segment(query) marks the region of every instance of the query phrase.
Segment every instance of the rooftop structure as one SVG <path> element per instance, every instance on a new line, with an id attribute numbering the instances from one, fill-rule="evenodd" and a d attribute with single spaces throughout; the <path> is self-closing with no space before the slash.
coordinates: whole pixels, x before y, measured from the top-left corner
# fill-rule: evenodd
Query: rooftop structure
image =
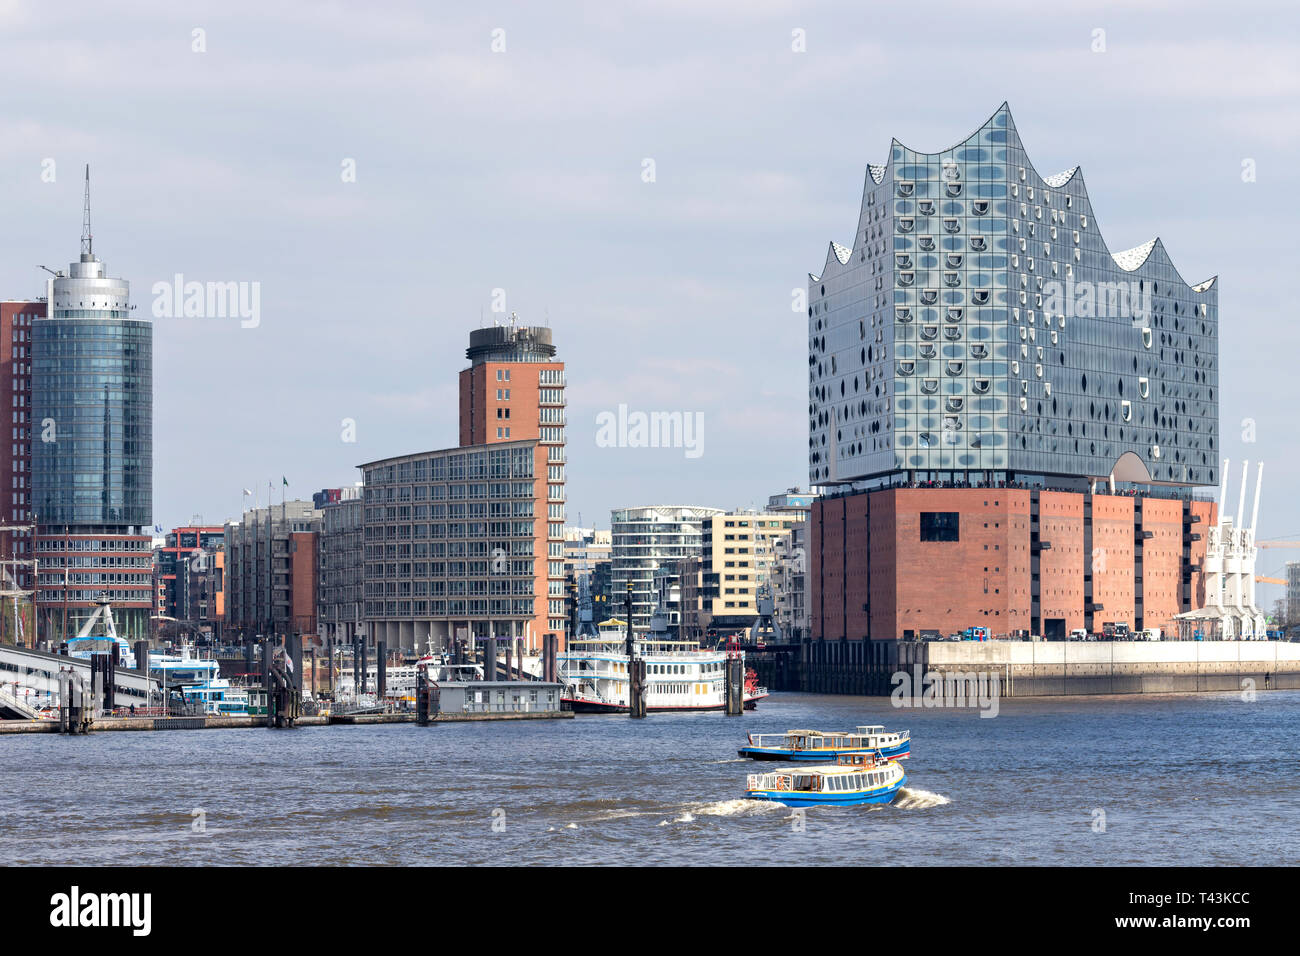
<path id="1" fill-rule="evenodd" d="M 986 484 L 1006 480 L 1112 479 L 1124 484 L 1214 485 L 1218 476 L 1218 286 L 1214 278 L 1190 284 L 1179 274 L 1158 238 L 1114 254 L 1102 236 L 1079 166 L 1043 177 L 1030 161 L 1005 103 L 971 135 L 940 152 L 921 152 L 893 140 L 887 164 L 869 167 L 852 244 L 830 243 L 824 266 L 809 280 L 809 480 L 815 487 L 840 483 L 879 487 L 896 477 Z"/>

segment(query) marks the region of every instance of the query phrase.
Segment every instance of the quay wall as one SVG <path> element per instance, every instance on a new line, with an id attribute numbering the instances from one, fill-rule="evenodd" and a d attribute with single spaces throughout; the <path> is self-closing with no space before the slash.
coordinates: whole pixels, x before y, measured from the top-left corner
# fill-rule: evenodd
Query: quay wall
<path id="1" fill-rule="evenodd" d="M 1243 681 L 1252 680 L 1256 691 L 1300 689 L 1300 643 L 1275 641 L 1055 642 L 999 641 L 982 642 L 809 642 L 772 652 L 751 654 L 748 659 L 770 690 L 888 697 L 897 685 L 893 676 L 905 671 L 915 683 L 916 673 L 996 673 L 999 679 L 999 693 L 1005 697 L 1216 692 L 1244 690 Z"/>
<path id="2" fill-rule="evenodd" d="M 265 716 L 228 716 L 224 717 L 122 718 L 100 718 L 94 722 L 90 732 L 216 729 L 266 728 Z M 416 723 L 415 713 L 394 713 L 298 717 L 295 724 L 300 727 L 335 725 L 359 725 Z M 575 715 L 570 711 L 536 711 L 532 712 L 482 713 L 444 713 L 430 716 L 430 723 L 533 719 L 572 719 Z M 58 733 L 60 723 L 56 720 L 0 720 L 0 733 Z"/>
<path id="3" fill-rule="evenodd" d="M 1241 691 L 1246 680 L 1254 681 L 1254 690 L 1300 689 L 1300 643 L 1248 641 L 1212 642 L 931 642 L 920 645 L 922 669 L 940 673 L 982 672 L 999 674 L 1002 695 L 1010 697 Z"/>

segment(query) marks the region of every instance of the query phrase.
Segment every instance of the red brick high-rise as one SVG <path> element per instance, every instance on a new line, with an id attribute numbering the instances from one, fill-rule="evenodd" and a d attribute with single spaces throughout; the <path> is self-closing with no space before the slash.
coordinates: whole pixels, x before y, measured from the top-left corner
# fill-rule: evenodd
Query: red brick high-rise
<path id="1" fill-rule="evenodd" d="M 519 326 L 513 324 L 473 330 L 467 356 L 473 364 L 460 372 L 459 441 L 460 446 L 488 444 L 503 441 L 536 440 L 551 444 L 559 441 L 564 422 L 564 363 L 551 360 L 556 351 L 547 328 Z"/>
<path id="2" fill-rule="evenodd" d="M 5 500 L 0 508 L 0 526 L 15 527 L 32 522 L 31 475 L 31 408 L 32 402 L 31 369 L 31 333 L 33 320 L 46 316 L 46 303 L 42 301 L 0 301 L 0 416 L 10 424 L 11 436 L 0 447 L 0 480 L 3 484 Z M 30 534 L 20 531 L 0 531 L 0 563 L 30 561 L 32 557 L 32 542 Z M 33 588 L 33 570 L 31 564 L 10 563 L 2 565 L 21 589 Z M 0 633 L 11 635 L 14 625 L 11 613 L 0 625 Z M 0 571 L 0 588 L 11 588 L 10 580 Z M 25 622 L 22 635 L 31 639 L 26 633 L 29 622 Z"/>
<path id="3" fill-rule="evenodd" d="M 557 361 L 549 327 L 516 325 L 513 315 L 508 323 L 472 330 L 466 355 L 471 364 L 459 376 L 459 441 L 458 446 L 364 463 L 364 616 L 370 639 L 404 650 L 444 649 L 456 638 L 510 638 L 535 651 L 549 632 L 563 641 L 567 622 L 564 587 L 565 458 L 565 366 Z"/>

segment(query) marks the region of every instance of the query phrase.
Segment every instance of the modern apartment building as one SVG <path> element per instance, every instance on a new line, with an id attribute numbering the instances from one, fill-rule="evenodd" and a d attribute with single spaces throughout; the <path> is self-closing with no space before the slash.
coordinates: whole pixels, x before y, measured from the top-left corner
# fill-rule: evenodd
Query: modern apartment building
<path id="1" fill-rule="evenodd" d="M 176 528 L 166 534 L 162 547 L 155 550 L 159 584 L 159 604 L 156 612 L 163 616 L 189 621 L 193 615 L 189 603 L 190 589 L 185 567 L 192 559 L 221 547 L 224 542 L 225 526 L 207 526 L 193 525 Z"/>
<path id="2" fill-rule="evenodd" d="M 364 613 L 370 639 L 404 650 L 443 650 L 454 640 L 496 637 L 523 638 L 529 648 L 540 649 L 545 633 L 555 633 L 563 643 L 568 626 L 565 598 L 565 368 L 556 358 L 550 328 L 516 325 L 513 315 L 509 324 L 472 330 L 466 355 L 472 364 L 460 373 L 460 446 L 363 463 Z"/>
<path id="3" fill-rule="evenodd" d="M 721 509 L 693 506 L 655 505 L 614 510 L 611 514 L 611 615 L 623 620 L 628 583 L 632 585 L 632 627 L 640 632 L 648 629 L 655 602 L 655 573 L 662 567 L 676 574 L 676 564 L 680 559 L 700 556 L 705 518 L 723 513 Z"/>
<path id="4" fill-rule="evenodd" d="M 318 539 L 323 514 L 310 501 L 294 500 L 244 512 L 239 522 L 229 522 L 225 528 L 226 628 L 228 636 L 246 640 L 295 634 L 313 634 L 317 632 L 318 579 L 317 574 Z"/>
<path id="5" fill-rule="evenodd" d="M 225 636 L 225 598 L 226 594 L 225 571 L 225 547 L 223 543 L 216 543 L 192 556 L 182 566 L 180 577 L 186 600 L 183 610 L 184 619 L 194 625 L 199 633 L 209 635 L 220 642 Z"/>
<path id="6" fill-rule="evenodd" d="M 773 602 L 773 619 L 786 641 L 797 641 L 808 637 L 806 536 L 807 522 L 800 522 L 793 527 L 789 536 L 776 539 L 773 550 L 773 565 L 770 578 Z"/>
<path id="7" fill-rule="evenodd" d="M 326 647 L 349 646 L 359 637 L 364 637 L 364 571 L 363 552 L 364 510 L 359 487 L 335 489 L 339 494 L 323 492 L 313 497 L 322 514 L 318 564 L 319 586 L 318 626 Z"/>
<path id="8" fill-rule="evenodd" d="M 758 615 L 759 588 L 770 584 L 779 542 L 788 538 L 800 521 L 796 514 L 741 511 L 711 515 L 703 519 L 700 557 L 698 597 L 683 601 L 684 628 L 692 635 L 708 638 L 744 631 L 753 625 Z M 688 587 L 683 595 L 691 594 Z"/>
<path id="9" fill-rule="evenodd" d="M 610 579 L 612 544 L 611 531 L 568 526 L 565 530 L 565 592 L 576 601 L 580 598 L 584 579 L 591 606 L 593 628 L 612 616 L 610 600 Z M 571 618 L 578 609 L 576 605 L 568 609 Z"/>
<path id="10" fill-rule="evenodd" d="M 887 164 L 869 167 L 852 244 L 831 243 L 825 264 L 809 283 L 809 477 L 825 494 L 812 508 L 808 534 L 809 615 L 812 638 L 822 641 L 894 640 L 987 625 L 994 634 L 1063 637 L 1073 628 L 1101 631 L 1109 624 L 1169 628 L 1174 614 L 1201 606 L 1204 533 L 1217 522 L 1217 508 L 1194 491 L 1218 483 L 1218 282 L 1185 283 L 1158 238 L 1114 254 L 1104 240 L 1079 167 L 1043 176 L 1032 166 L 1005 103 L 971 135 L 941 152 L 925 153 L 893 142 Z M 866 659 L 837 653 L 826 660 Z"/>

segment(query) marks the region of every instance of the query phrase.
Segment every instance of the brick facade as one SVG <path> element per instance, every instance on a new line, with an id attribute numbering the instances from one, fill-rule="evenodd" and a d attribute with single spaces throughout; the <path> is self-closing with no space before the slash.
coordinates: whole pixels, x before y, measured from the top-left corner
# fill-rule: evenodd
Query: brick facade
<path id="1" fill-rule="evenodd" d="M 1199 569 L 1206 543 L 1193 538 L 1218 518 L 1213 502 L 1007 488 L 895 488 L 824 499 L 813 506 L 808 537 L 810 631 L 815 640 L 897 640 L 934 632 L 944 636 L 974 626 L 987 626 L 995 637 L 1032 634 L 1061 638 L 1076 627 L 1099 633 L 1107 623 L 1124 622 L 1133 630 L 1155 627 L 1171 630 L 1173 615 L 1204 603 L 1204 587 Z"/>

